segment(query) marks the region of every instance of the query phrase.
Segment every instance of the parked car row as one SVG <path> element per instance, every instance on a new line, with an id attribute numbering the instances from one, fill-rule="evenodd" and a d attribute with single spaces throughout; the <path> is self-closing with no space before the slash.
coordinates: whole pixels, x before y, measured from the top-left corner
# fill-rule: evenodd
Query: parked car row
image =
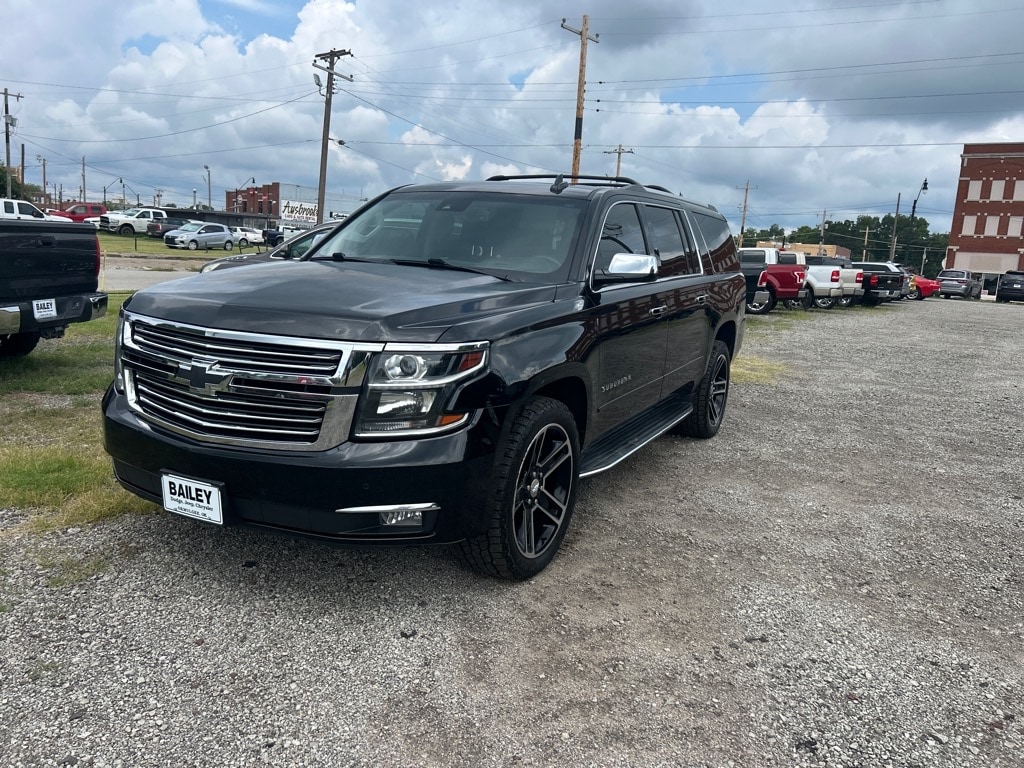
<path id="1" fill-rule="evenodd" d="M 766 247 L 738 249 L 741 264 L 747 283 L 747 314 L 766 314 L 779 303 L 789 308 L 814 307 L 824 309 L 856 303 L 871 305 L 893 300 L 910 299 L 923 300 L 929 297 L 980 299 L 983 290 L 981 274 L 961 269 L 943 269 L 935 280 L 916 274 L 907 266 L 892 262 L 856 262 L 843 258 L 810 255 Z M 996 298 L 999 302 L 1024 301 L 1024 271 L 1009 271 L 999 279 Z"/>

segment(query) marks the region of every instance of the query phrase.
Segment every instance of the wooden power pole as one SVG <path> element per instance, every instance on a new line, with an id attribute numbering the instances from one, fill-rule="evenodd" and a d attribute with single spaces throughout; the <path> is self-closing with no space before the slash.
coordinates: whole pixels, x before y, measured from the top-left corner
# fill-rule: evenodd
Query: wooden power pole
<path id="1" fill-rule="evenodd" d="M 581 41 L 576 110 L 573 152 L 571 175 L 575 177 L 579 175 L 583 117 L 584 107 L 585 79 L 587 45 L 588 39 L 599 43 L 599 34 L 591 36 L 588 31 L 589 17 L 585 14 L 582 18 L 582 28 L 578 30 L 566 24 L 566 19 L 562 19 L 561 27 L 580 36 Z"/>
<path id="2" fill-rule="evenodd" d="M 351 55 L 351 51 L 333 49 L 327 52 L 316 54 L 313 67 L 327 72 L 324 116 L 318 191 L 317 224 L 322 224 L 325 204 L 326 177 L 332 98 L 334 91 L 334 79 L 336 75 L 351 82 L 354 78 L 335 72 L 334 67 L 337 60 L 343 56 Z M 315 80 L 319 86 L 319 77 L 314 75 Z M 321 60 L 326 64 L 318 64 L 316 60 Z"/>

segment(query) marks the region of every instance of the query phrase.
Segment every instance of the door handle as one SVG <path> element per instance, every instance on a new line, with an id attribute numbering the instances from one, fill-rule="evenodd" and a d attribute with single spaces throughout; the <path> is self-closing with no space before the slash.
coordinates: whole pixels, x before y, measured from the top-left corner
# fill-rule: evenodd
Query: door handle
<path id="1" fill-rule="evenodd" d="M 707 302 L 708 296 L 709 295 L 703 294 L 702 295 L 698 295 L 696 298 L 696 303 L 700 304 L 704 304 Z"/>
<path id="2" fill-rule="evenodd" d="M 663 305 L 664 306 L 653 307 L 649 310 L 649 314 L 653 316 L 659 316 L 663 314 L 667 311 L 667 307 Z"/>

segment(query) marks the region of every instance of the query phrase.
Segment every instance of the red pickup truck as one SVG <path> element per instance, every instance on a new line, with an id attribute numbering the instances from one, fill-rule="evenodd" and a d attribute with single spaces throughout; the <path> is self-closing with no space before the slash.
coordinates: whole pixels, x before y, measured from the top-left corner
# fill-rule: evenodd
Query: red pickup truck
<path id="1" fill-rule="evenodd" d="M 748 314 L 759 315 L 769 313 L 779 301 L 793 300 L 805 303 L 809 292 L 805 287 L 806 274 L 804 265 L 796 263 L 797 253 L 782 253 L 773 248 L 743 248 L 738 250 L 742 270 L 746 280 L 746 310 Z"/>
<path id="2" fill-rule="evenodd" d="M 80 223 L 87 218 L 100 216 L 108 212 L 107 206 L 101 203 L 75 203 L 62 210 L 50 210 L 50 214 L 61 216 Z"/>

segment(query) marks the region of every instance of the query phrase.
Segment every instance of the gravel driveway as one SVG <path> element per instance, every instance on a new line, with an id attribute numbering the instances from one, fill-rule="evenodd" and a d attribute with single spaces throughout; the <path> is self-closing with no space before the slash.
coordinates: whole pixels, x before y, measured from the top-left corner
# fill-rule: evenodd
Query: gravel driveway
<path id="1" fill-rule="evenodd" d="M 751 322 L 723 431 L 711 442 L 665 437 L 613 470 L 584 482 L 572 530 L 555 564 L 532 582 L 508 585 L 463 571 L 446 550 L 349 551 L 151 513 L 44 537 L 0 535 L 0 765 L 7 766 L 542 766 L 653 766 L 1019 767 L 1024 765 L 1024 354 L 1024 306 L 929 299 L 864 310 L 817 312 L 802 322 L 783 310 Z"/>

